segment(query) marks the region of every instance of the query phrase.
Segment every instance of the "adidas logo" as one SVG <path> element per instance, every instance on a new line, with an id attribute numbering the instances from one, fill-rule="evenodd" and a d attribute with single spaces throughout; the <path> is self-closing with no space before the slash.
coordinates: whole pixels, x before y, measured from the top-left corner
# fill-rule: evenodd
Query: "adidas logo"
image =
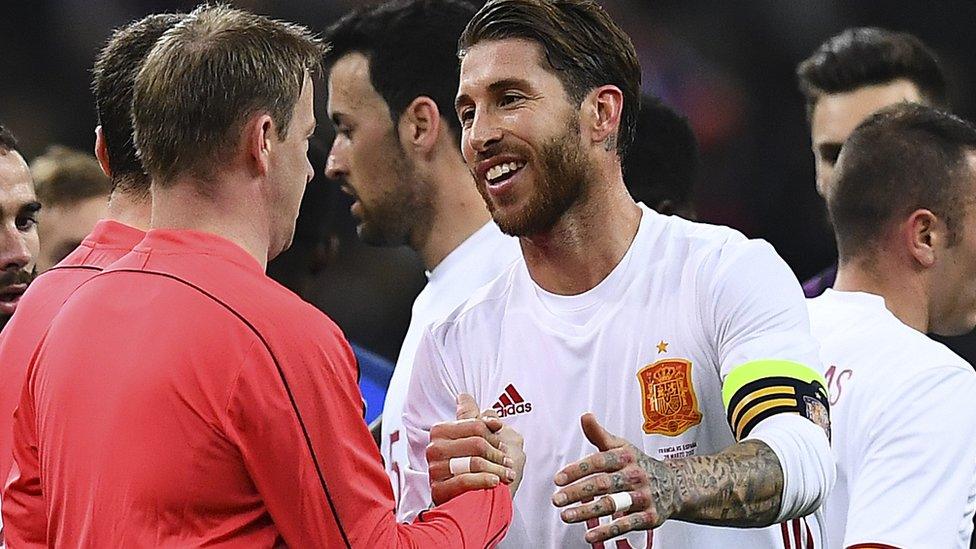
<path id="1" fill-rule="evenodd" d="M 532 404 L 526 401 L 517 391 L 512 384 L 509 384 L 496 402 L 492 407 L 498 414 L 502 418 L 513 415 L 531 412 L 532 408 Z"/>

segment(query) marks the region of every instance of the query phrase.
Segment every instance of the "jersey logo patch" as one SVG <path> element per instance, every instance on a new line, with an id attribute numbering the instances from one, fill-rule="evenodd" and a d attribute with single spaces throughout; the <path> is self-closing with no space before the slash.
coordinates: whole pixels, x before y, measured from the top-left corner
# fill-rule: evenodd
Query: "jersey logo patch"
<path id="1" fill-rule="evenodd" d="M 496 402 L 492 407 L 498 414 L 502 418 L 514 415 L 531 412 L 532 408 L 532 404 L 526 401 L 515 388 L 513 384 L 509 384 Z"/>
<path id="2" fill-rule="evenodd" d="M 691 371 L 692 363 L 688 360 L 673 358 L 668 358 L 654 362 L 638 371 L 637 376 L 641 386 L 644 421 L 643 430 L 646 434 L 658 434 L 668 436 L 677 436 L 701 422 L 702 416 L 692 384 Z"/>

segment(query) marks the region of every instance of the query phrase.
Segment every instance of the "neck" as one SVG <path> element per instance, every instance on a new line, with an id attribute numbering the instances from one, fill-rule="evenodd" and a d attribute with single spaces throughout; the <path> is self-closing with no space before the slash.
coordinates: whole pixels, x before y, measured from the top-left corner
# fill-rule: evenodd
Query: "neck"
<path id="1" fill-rule="evenodd" d="M 411 242 L 411 247 L 417 251 L 427 270 L 431 271 L 468 238 L 491 220 L 483 199 L 478 192 L 470 174 L 459 153 L 452 149 L 439 164 L 431 173 L 433 200 L 429 225 L 425 230 L 415 232 L 417 242 Z"/>
<path id="2" fill-rule="evenodd" d="M 563 295 L 575 295 L 590 290 L 604 280 L 623 258 L 636 236 L 642 212 L 626 190 L 618 166 L 612 179 L 591 182 L 577 202 L 564 214 L 550 231 L 539 235 L 520 237 L 521 248 L 531 277 L 540 287 L 552 293 Z"/>
<path id="3" fill-rule="evenodd" d="M 834 288 L 840 291 L 855 291 L 869 293 L 883 297 L 887 309 L 903 323 L 923 333 L 929 332 L 929 308 L 927 300 L 923 297 L 927 294 L 921 277 L 908 273 L 903 273 L 901 268 L 890 261 L 879 260 L 880 253 L 867 258 L 852 259 L 842 262 L 839 266 Z"/>
<path id="4" fill-rule="evenodd" d="M 107 218 L 111 220 L 145 231 L 150 227 L 152 206 L 150 196 L 137 196 L 133 193 L 116 190 L 110 195 Z"/>
<path id="5" fill-rule="evenodd" d="M 254 186 L 244 178 L 226 174 L 217 176 L 218 180 L 204 182 L 187 178 L 174 181 L 165 186 L 154 184 L 152 194 L 152 228 L 187 229 L 210 233 L 224 238 L 238 245 L 256 259 L 264 269 L 267 265 L 270 244 L 269 229 L 266 216 L 256 215 L 255 204 L 261 203 Z M 200 189 L 208 189 L 204 194 Z"/>

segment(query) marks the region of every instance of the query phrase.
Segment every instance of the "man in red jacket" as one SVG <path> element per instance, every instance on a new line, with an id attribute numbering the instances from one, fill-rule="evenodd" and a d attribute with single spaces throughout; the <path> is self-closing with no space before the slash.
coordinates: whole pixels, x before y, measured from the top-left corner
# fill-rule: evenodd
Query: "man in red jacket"
<path id="1" fill-rule="evenodd" d="M 32 360 L 14 428 L 14 456 L 19 469 L 6 489 L 3 513 L 11 531 L 21 528 L 22 510 L 43 502 L 47 543 L 98 546 L 178 546 L 423 547 L 488 547 L 504 536 L 511 518 L 511 495 L 506 485 L 459 495 L 407 526 L 394 522 L 392 494 L 362 415 L 353 355 L 337 327 L 325 316 L 264 275 L 265 263 L 290 245 L 301 196 L 313 173 L 305 153 L 314 125 L 311 73 L 321 59 L 322 47 L 302 28 L 220 6 L 198 8 L 155 45 L 136 79 L 133 106 L 136 142 L 145 168 L 153 180 L 153 229 L 128 255 L 80 287 L 61 309 Z M 497 447 L 489 446 L 481 457 L 502 463 Z M 498 467 L 498 477 L 515 480 L 516 471 Z"/>
<path id="2" fill-rule="evenodd" d="M 11 439 L 14 411 L 19 400 L 29 361 L 51 321 L 69 295 L 84 282 L 127 253 L 144 237 L 150 214 L 150 178 L 144 173 L 131 140 L 131 106 L 133 80 L 143 60 L 162 33 L 181 19 L 181 14 L 151 15 L 116 31 L 96 60 L 93 85 L 99 122 L 96 132 L 96 153 L 103 170 L 111 178 L 112 188 L 108 219 L 101 220 L 78 248 L 34 282 L 20 300 L 21 313 L 14 315 L 0 336 L 0 398 L 0 480 L 6 481 L 11 464 Z M 44 546 L 44 540 L 15 539 L 11 543 L 20 546 L 35 543 Z M 30 511 L 40 520 L 42 513 Z"/>

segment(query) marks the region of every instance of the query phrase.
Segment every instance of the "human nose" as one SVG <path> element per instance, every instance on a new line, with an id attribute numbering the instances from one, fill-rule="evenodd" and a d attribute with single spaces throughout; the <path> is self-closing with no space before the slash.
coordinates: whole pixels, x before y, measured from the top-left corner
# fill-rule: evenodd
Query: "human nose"
<path id="1" fill-rule="evenodd" d="M 18 270 L 25 268 L 31 261 L 32 257 L 24 234 L 11 222 L 3 226 L 0 236 L 0 270 L 7 270 L 11 269 Z"/>
<path id="2" fill-rule="evenodd" d="M 494 144 L 501 140 L 502 136 L 502 130 L 495 118 L 485 113 L 479 113 L 474 116 L 469 127 L 466 132 L 466 138 L 471 149 L 476 153 L 483 152 Z"/>

